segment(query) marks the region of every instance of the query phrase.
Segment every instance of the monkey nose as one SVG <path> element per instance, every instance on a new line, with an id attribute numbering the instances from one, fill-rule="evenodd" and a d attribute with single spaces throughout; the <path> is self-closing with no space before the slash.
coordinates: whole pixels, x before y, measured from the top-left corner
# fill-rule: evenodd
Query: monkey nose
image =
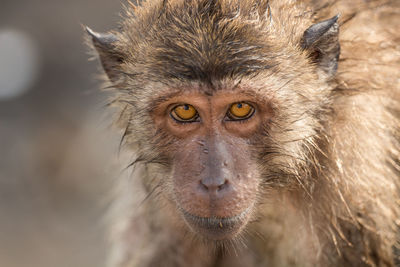
<path id="1" fill-rule="evenodd" d="M 229 183 L 228 179 L 222 178 L 205 178 L 200 180 L 200 183 L 202 191 L 206 192 L 209 194 L 221 193 L 227 189 L 228 189 L 229 185 Z"/>

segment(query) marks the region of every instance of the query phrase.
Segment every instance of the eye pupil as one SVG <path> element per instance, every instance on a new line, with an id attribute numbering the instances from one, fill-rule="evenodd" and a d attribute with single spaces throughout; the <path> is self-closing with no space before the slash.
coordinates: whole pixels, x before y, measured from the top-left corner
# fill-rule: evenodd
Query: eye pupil
<path id="1" fill-rule="evenodd" d="M 242 106 L 243 108 L 242 103 L 238 103 L 237 106 L 238 108 L 242 108 Z"/>
<path id="2" fill-rule="evenodd" d="M 184 110 L 187 110 L 185 111 L 189 110 L 189 106 L 188 105 L 184 105 Z"/>

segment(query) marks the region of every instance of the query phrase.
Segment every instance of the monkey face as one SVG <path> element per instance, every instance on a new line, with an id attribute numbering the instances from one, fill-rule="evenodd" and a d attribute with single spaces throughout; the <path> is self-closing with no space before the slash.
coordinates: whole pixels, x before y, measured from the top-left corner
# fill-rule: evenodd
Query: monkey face
<path id="1" fill-rule="evenodd" d="M 263 103 L 249 95 L 230 92 L 220 92 L 210 95 L 199 93 L 190 92 L 183 95 L 172 97 L 157 107 L 153 117 L 158 130 L 174 137 L 172 142 L 169 146 L 169 153 L 168 157 L 172 159 L 172 182 L 174 199 L 185 221 L 193 231 L 212 239 L 225 239 L 234 237 L 246 224 L 250 218 L 252 209 L 255 203 L 260 179 L 254 155 L 249 144 L 261 128 L 262 124 L 271 116 L 271 110 Z"/>

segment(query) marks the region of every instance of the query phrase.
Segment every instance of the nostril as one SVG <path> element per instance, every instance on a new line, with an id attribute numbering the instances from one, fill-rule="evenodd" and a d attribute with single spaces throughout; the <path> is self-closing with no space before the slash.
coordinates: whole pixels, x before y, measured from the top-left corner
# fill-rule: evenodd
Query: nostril
<path id="1" fill-rule="evenodd" d="M 208 187 L 204 182 L 203 184 L 203 180 L 200 180 L 199 182 L 202 189 L 206 191 L 208 191 L 209 188 Z"/>
<path id="2" fill-rule="evenodd" d="M 226 186 L 227 188 L 229 183 L 227 179 L 213 179 L 207 178 L 199 181 L 202 189 L 209 192 L 218 192 L 226 188 Z"/>
<path id="3" fill-rule="evenodd" d="M 228 188 L 228 180 L 225 179 L 223 183 L 224 184 L 219 185 L 217 189 L 217 191 L 220 191 L 226 188 L 227 186 Z"/>

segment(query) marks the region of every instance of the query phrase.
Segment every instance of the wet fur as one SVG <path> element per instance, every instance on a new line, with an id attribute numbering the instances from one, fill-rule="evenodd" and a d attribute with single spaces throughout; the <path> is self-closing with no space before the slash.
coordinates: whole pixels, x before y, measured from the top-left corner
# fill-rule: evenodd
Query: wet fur
<path id="1" fill-rule="evenodd" d="M 139 266 L 394 266 L 397 255 L 399 217 L 400 135 L 400 33 L 397 29 L 400 21 L 400 5 L 398 1 L 310 1 L 192 0 L 157 0 L 127 7 L 120 31 L 114 33 L 120 41 L 109 51 L 110 65 L 104 66 L 112 75 L 112 88 L 117 95 L 112 103 L 122 108 L 118 123 L 124 130 L 123 145 L 134 152 L 131 179 L 122 179 L 114 193 L 116 199 L 112 213 L 112 254 L 110 266 L 130 267 Z M 258 136 L 253 142 L 263 179 L 252 221 L 238 238 L 230 242 L 215 242 L 203 240 L 190 232 L 175 208 L 169 178 L 171 167 L 163 152 L 173 140 L 161 132 L 155 131 L 149 112 L 167 94 L 166 89 L 205 85 L 211 92 L 239 84 L 246 84 L 262 94 L 275 94 L 274 118 L 269 125 L 265 125 L 265 134 Z M 330 18 L 339 12 L 341 54 L 337 73 L 331 78 L 312 62 L 312 55 L 302 49 L 301 42 L 304 31 L 314 23 Z"/>

